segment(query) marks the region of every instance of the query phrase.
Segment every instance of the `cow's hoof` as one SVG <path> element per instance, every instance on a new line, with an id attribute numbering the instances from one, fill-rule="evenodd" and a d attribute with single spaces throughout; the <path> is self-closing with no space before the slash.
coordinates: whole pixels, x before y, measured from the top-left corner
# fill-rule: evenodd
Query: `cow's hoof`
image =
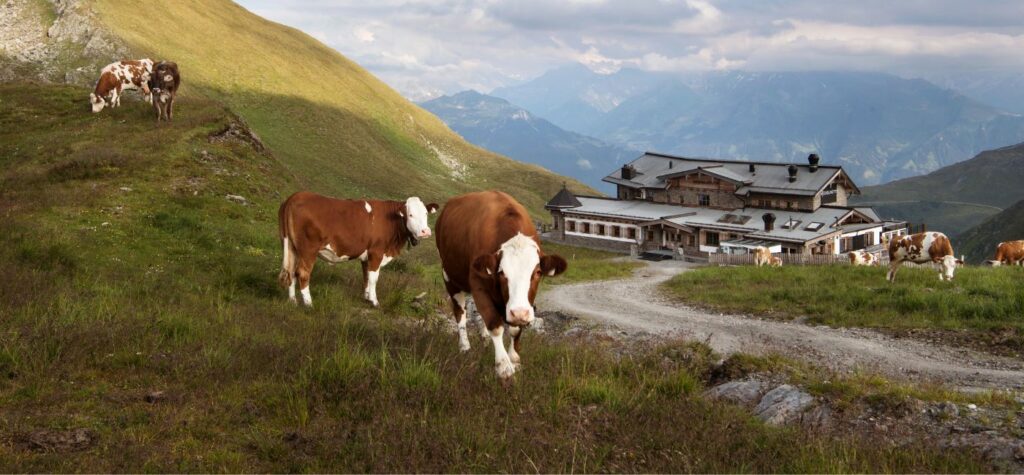
<path id="1" fill-rule="evenodd" d="M 470 351 L 471 347 L 467 340 L 466 342 L 460 342 L 459 347 L 460 352 L 464 353 Z"/>
<path id="2" fill-rule="evenodd" d="M 496 363 L 496 372 L 499 379 L 506 381 L 510 379 L 514 375 L 515 371 L 515 366 L 507 359 L 501 362 Z"/>

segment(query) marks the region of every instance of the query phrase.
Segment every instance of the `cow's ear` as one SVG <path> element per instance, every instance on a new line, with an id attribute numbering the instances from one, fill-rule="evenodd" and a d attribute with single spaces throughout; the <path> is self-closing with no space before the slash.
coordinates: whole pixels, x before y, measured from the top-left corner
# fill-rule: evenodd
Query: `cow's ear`
<path id="1" fill-rule="evenodd" d="M 495 254 L 485 254 L 474 259 L 472 267 L 475 274 L 479 277 L 485 279 L 493 279 L 497 269 L 497 258 Z"/>
<path id="2" fill-rule="evenodd" d="M 398 216 L 404 218 L 405 216 L 405 215 L 404 211 L 400 210 L 397 211 Z"/>
<path id="3" fill-rule="evenodd" d="M 559 255 L 544 255 L 540 261 L 541 273 L 547 276 L 556 276 L 564 272 L 568 266 L 567 261 Z"/>
<path id="4" fill-rule="evenodd" d="M 429 213 L 434 214 L 432 213 L 436 213 L 439 208 L 439 205 L 435 203 L 431 203 L 426 206 L 426 207 Z"/>

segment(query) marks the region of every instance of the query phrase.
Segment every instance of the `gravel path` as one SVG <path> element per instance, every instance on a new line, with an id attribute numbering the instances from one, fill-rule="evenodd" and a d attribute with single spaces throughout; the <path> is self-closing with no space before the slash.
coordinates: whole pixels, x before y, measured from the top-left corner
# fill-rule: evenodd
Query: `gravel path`
<path id="1" fill-rule="evenodd" d="M 658 285 L 677 274 L 692 269 L 693 265 L 665 260 L 640 269 L 630 279 L 550 286 L 538 298 L 538 307 L 546 311 L 558 311 L 628 332 L 636 332 L 668 337 L 681 337 L 706 341 L 718 352 L 727 354 L 739 351 L 756 354 L 777 353 L 823 365 L 839 372 L 863 368 L 906 379 L 936 381 L 963 389 L 1018 389 L 1024 387 L 1024 361 L 983 354 L 967 349 L 891 337 L 871 330 L 834 328 L 790 322 L 764 320 L 746 316 L 718 314 L 672 302 L 661 295 Z"/>

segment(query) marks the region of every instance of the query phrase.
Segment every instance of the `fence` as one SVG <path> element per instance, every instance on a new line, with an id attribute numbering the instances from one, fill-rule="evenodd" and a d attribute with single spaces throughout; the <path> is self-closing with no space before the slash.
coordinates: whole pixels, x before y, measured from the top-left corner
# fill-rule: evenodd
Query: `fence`
<path id="1" fill-rule="evenodd" d="M 784 265 L 850 265 L 848 254 L 832 255 L 828 254 L 814 255 L 792 254 L 777 253 L 772 255 L 781 258 Z M 754 265 L 754 254 L 735 254 L 713 253 L 708 256 L 709 265 Z M 887 252 L 873 252 L 882 268 L 888 266 L 889 260 Z M 904 261 L 904 266 L 911 267 L 926 267 L 939 268 L 938 264 L 932 263 L 916 264 Z"/>

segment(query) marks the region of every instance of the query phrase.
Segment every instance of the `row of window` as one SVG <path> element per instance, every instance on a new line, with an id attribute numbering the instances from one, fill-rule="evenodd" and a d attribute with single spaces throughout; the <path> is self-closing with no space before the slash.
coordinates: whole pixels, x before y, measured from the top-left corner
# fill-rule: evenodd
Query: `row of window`
<path id="1" fill-rule="evenodd" d="M 600 236 L 608 236 L 617 238 L 624 237 L 631 239 L 636 239 L 637 229 L 632 227 L 625 227 L 617 225 L 607 225 L 598 223 L 578 222 L 570 220 L 566 220 L 566 231 L 572 232 L 576 232 L 584 234 L 592 234 Z"/>

